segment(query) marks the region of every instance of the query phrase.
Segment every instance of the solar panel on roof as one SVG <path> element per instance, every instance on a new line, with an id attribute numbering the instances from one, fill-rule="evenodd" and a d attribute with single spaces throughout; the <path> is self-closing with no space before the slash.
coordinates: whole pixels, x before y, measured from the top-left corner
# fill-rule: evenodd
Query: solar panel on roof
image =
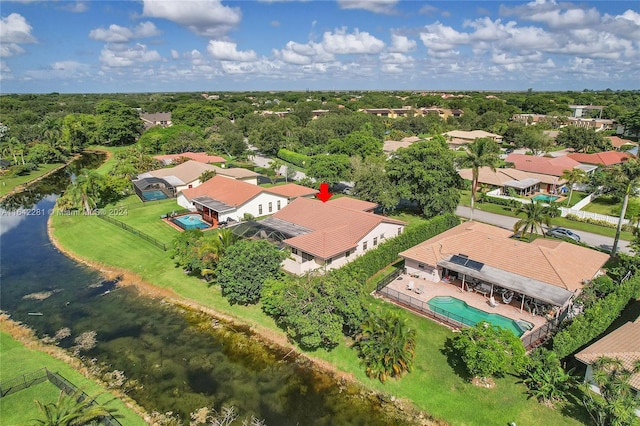
<path id="1" fill-rule="evenodd" d="M 458 255 L 453 255 L 450 260 L 451 263 L 457 264 L 463 266 L 464 266 L 468 259 L 464 257 L 462 257 Z"/>
<path id="2" fill-rule="evenodd" d="M 481 270 L 484 265 L 483 263 L 470 259 L 464 255 L 453 255 L 449 261 L 452 263 L 467 267 L 471 269 L 477 270 Z"/>
<path id="3" fill-rule="evenodd" d="M 466 264 L 465 266 L 469 267 L 471 269 L 477 270 L 477 271 L 481 270 L 484 265 L 483 263 L 469 259 Z"/>

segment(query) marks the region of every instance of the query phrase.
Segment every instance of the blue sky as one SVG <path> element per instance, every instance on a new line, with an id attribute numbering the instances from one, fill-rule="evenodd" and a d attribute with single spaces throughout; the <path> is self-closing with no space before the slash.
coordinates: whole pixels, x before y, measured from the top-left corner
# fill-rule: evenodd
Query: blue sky
<path id="1" fill-rule="evenodd" d="M 183 0 L 103 1 L 3 1 L 0 10 L 0 89 L 2 93 L 43 93 L 197 91 L 318 90 L 525 90 L 640 89 L 640 7 L 638 1 L 564 2 L 540 0 L 529 2 L 507 1 L 445 1 L 437 2 L 392 0 L 258 1 Z"/>

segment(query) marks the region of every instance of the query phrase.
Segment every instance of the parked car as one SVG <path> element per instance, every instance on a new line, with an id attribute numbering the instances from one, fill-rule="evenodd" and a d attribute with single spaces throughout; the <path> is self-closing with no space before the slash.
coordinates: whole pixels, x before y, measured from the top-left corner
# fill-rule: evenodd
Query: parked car
<path id="1" fill-rule="evenodd" d="M 557 228 L 553 228 L 547 232 L 547 235 L 550 236 L 558 238 L 568 238 L 572 239 L 577 242 L 580 242 L 581 239 L 579 235 L 575 233 L 568 229 L 560 227 L 555 227 Z"/>
<path id="2" fill-rule="evenodd" d="M 505 154 L 510 154 L 514 152 L 514 148 L 509 148 L 505 150 Z"/>

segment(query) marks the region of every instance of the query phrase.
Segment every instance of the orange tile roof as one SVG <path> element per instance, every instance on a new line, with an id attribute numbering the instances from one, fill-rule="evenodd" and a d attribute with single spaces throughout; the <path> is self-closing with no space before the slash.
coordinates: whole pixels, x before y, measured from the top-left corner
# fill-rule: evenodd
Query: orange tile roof
<path id="1" fill-rule="evenodd" d="M 472 259 L 499 269 L 573 291 L 581 289 L 584 281 L 594 277 L 609 258 L 607 254 L 562 241 L 539 238 L 530 243 L 510 239 L 511 231 L 477 222 L 465 222 L 401 253 L 400 256 L 418 261 L 430 265 L 436 265 L 438 261 L 450 255 L 463 253 Z"/>
<path id="2" fill-rule="evenodd" d="M 197 187 L 183 190 L 182 193 L 190 200 L 196 197 L 203 196 L 208 196 L 216 200 L 232 206 L 238 207 L 259 194 L 264 191 L 264 188 L 241 181 L 221 176 L 215 176 Z"/>
<path id="3" fill-rule="evenodd" d="M 512 153 L 504 161 L 514 163 L 515 169 L 536 173 L 555 176 L 561 176 L 565 170 L 574 168 L 580 165 L 580 163 L 566 156 L 562 156 L 553 158 L 549 157 L 543 157 Z"/>
<path id="4" fill-rule="evenodd" d="M 351 209 L 307 198 L 298 198 L 274 214 L 273 217 L 313 230 L 310 233 L 284 240 L 286 244 L 310 254 L 327 259 L 354 248 L 363 237 L 382 222 L 403 225 L 407 223 L 371 213 Z"/>
<path id="5" fill-rule="evenodd" d="M 266 189 L 268 192 L 284 196 L 291 199 L 292 198 L 317 194 L 318 190 L 310 188 L 300 185 L 292 183 L 288 184 L 271 187 Z"/>
<path id="6" fill-rule="evenodd" d="M 481 167 L 479 170 L 479 182 L 496 186 L 502 186 L 507 182 L 515 180 L 523 180 L 529 178 L 539 179 L 541 183 L 563 185 L 566 181 L 557 177 L 543 174 L 528 172 L 511 168 L 499 168 L 494 171 L 489 167 Z M 463 179 L 472 180 L 472 169 L 459 169 L 459 174 Z"/>
<path id="7" fill-rule="evenodd" d="M 209 155 L 204 152 L 183 152 L 185 153 L 154 156 L 154 158 L 163 161 L 174 161 L 182 157 L 186 158 L 203 163 L 223 163 L 227 161 L 222 157 L 213 155 Z"/>
<path id="8" fill-rule="evenodd" d="M 617 136 L 607 136 L 606 138 L 610 140 L 611 143 L 614 148 L 618 149 L 625 145 L 637 145 L 637 143 L 630 140 L 628 140 L 621 138 Z"/>
<path id="9" fill-rule="evenodd" d="M 635 322 L 629 322 L 615 330 L 581 351 L 575 355 L 577 359 L 586 364 L 591 364 L 601 357 L 607 357 L 620 360 L 625 368 L 632 369 L 635 362 L 640 361 L 640 323 L 637 319 Z M 630 378 L 629 382 L 635 389 L 640 390 L 640 372 Z"/>
<path id="10" fill-rule="evenodd" d="M 567 156 L 581 163 L 585 164 L 611 165 L 622 163 L 633 157 L 631 154 L 625 152 L 611 151 L 607 151 L 591 154 L 578 153 L 568 154 Z"/>
<path id="11" fill-rule="evenodd" d="M 332 205 L 360 211 L 369 211 L 374 209 L 379 205 L 376 203 L 370 202 L 348 197 L 341 197 L 327 201 Z"/>

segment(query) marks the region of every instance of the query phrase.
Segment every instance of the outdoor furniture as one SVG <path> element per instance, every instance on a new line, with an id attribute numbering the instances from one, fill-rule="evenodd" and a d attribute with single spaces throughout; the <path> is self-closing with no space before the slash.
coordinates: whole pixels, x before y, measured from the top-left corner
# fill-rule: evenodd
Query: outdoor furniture
<path id="1" fill-rule="evenodd" d="M 414 285 L 415 285 L 414 281 L 409 281 L 408 285 L 407 286 L 407 290 L 412 290 L 414 289 Z"/>
<path id="2" fill-rule="evenodd" d="M 487 285 L 483 283 L 481 283 L 475 287 L 474 290 L 479 293 L 483 294 L 483 296 L 484 296 L 488 295 L 491 291 L 491 288 Z"/>
<path id="3" fill-rule="evenodd" d="M 498 305 L 498 304 L 493 296 L 491 296 L 488 302 L 491 307 L 497 307 Z"/>
<path id="4" fill-rule="evenodd" d="M 510 304 L 514 296 L 514 292 L 512 291 L 507 291 L 502 294 L 502 299 L 504 304 Z"/>
<path id="5" fill-rule="evenodd" d="M 420 286 L 414 289 L 414 290 L 416 294 L 421 294 L 425 291 L 424 290 L 423 286 Z"/>

